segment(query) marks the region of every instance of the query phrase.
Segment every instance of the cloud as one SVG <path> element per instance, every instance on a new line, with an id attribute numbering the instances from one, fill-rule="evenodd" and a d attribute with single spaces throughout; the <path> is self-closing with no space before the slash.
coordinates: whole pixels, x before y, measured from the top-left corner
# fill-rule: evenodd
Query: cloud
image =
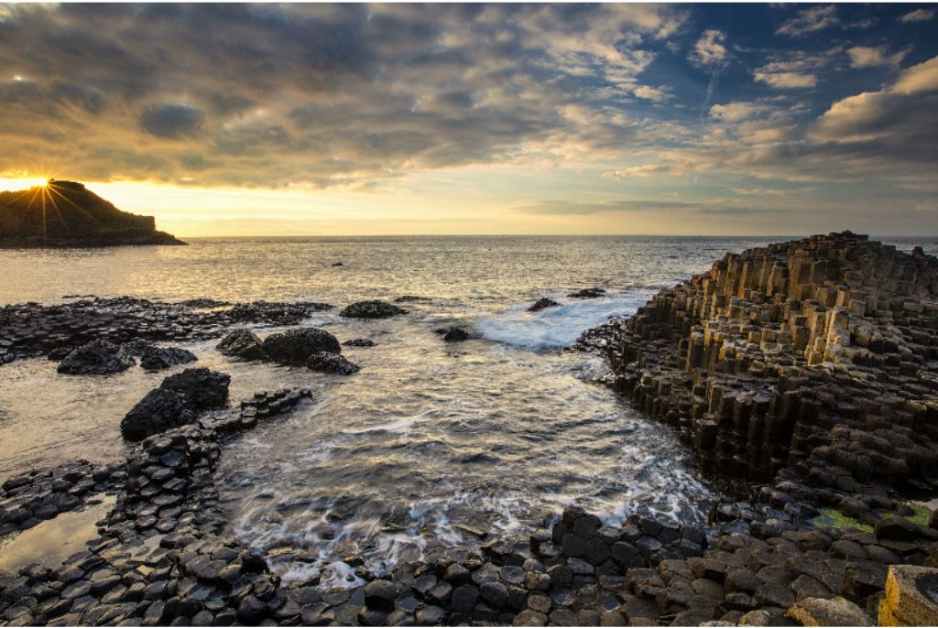
<path id="1" fill-rule="evenodd" d="M 875 47 L 855 46 L 845 50 L 850 58 L 850 65 L 854 68 L 865 68 L 881 66 L 899 66 L 909 51 L 908 49 L 889 55 L 886 46 Z"/>
<path id="2" fill-rule="evenodd" d="M 798 15 L 786 21 L 776 30 L 776 34 L 797 37 L 829 28 L 840 23 L 837 13 L 837 8 L 833 5 L 813 7 L 801 10 Z"/>
<path id="3" fill-rule="evenodd" d="M 938 90 L 938 55 L 926 61 L 910 67 L 902 71 L 896 83 L 893 88 L 893 91 L 900 94 L 908 95 Z"/>
<path id="4" fill-rule="evenodd" d="M 926 21 L 933 19 L 936 15 L 936 11 L 932 9 L 917 9 L 902 15 L 897 19 L 904 23 L 914 23 Z"/>
<path id="5" fill-rule="evenodd" d="M 726 36 L 722 31 L 710 29 L 704 32 L 695 44 L 691 58 L 701 65 L 708 66 L 718 65 L 724 62 L 727 56 L 727 49 L 724 44 L 726 40 Z"/>
<path id="6" fill-rule="evenodd" d="M 779 89 L 794 89 L 815 87 L 818 81 L 817 76 L 819 72 L 833 62 L 844 50 L 840 47 L 836 47 L 817 53 L 811 53 L 795 50 L 770 56 L 767 63 L 753 71 L 754 80 Z"/>
<path id="7" fill-rule="evenodd" d="M 747 102 L 732 102 L 730 103 L 713 105 L 708 112 L 712 118 L 726 122 L 734 123 L 743 121 L 752 117 L 765 108 L 755 103 Z"/>
<path id="8" fill-rule="evenodd" d="M 0 76 L 0 143 L 0 172 L 41 167 L 65 178 L 144 179 L 202 185 L 351 187 L 431 169 L 529 159 L 599 158 L 619 154 L 647 141 L 659 121 L 631 118 L 623 112 L 621 95 L 659 104 L 673 98 L 670 87 L 637 80 L 658 55 L 651 47 L 678 32 L 690 13 L 678 7 L 647 5 L 343 5 L 159 4 L 6 6 L 0 24 L 0 66 L 29 79 L 14 83 Z M 581 107 L 584 115 L 570 116 L 571 107 Z M 112 148 L 120 158 L 106 158 Z"/>
<path id="9" fill-rule="evenodd" d="M 658 174 L 670 172 L 670 167 L 660 164 L 643 164 L 645 165 L 631 166 L 604 173 L 608 176 L 615 178 L 625 179 L 637 177 L 642 178 L 649 177 Z"/>
<path id="10" fill-rule="evenodd" d="M 791 72 L 771 72 L 757 71 L 753 74 L 755 81 L 765 83 L 772 87 L 783 89 L 794 89 L 815 87 L 817 83 L 817 76 L 810 74 Z"/>
<path id="11" fill-rule="evenodd" d="M 634 89 L 632 93 L 639 98 L 656 102 L 663 102 L 669 99 L 671 96 L 665 88 L 659 87 L 654 87 L 646 85 L 640 85 Z"/>
<path id="12" fill-rule="evenodd" d="M 197 133 L 201 127 L 205 116 L 199 109 L 183 104 L 163 104 L 147 107 L 142 113 L 140 119 L 141 127 L 151 134 L 158 137 L 173 139 L 188 137 Z"/>

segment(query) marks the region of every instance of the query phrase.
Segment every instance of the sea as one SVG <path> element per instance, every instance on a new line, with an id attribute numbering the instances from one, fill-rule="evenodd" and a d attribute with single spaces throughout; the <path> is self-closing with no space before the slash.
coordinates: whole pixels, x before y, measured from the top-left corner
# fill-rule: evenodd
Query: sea
<path id="1" fill-rule="evenodd" d="M 342 352 L 363 369 L 348 378 L 304 369 L 235 361 L 217 353 L 214 341 L 178 344 L 196 353 L 200 365 L 231 374 L 231 406 L 257 392 L 292 386 L 310 386 L 315 398 L 287 416 L 269 422 L 225 446 L 216 475 L 232 534 L 272 556 L 272 567 L 287 580 L 354 585 L 350 557 L 357 557 L 376 573 L 447 548 L 468 548 L 495 537 L 510 537 L 538 527 L 566 505 L 577 503 L 615 525 L 635 513 L 700 524 L 720 492 L 697 472 L 691 455 L 671 428 L 649 420 L 599 382 L 607 367 L 598 356 L 568 350 L 582 332 L 615 317 L 628 317 L 656 291 L 705 270 L 725 254 L 788 238 L 634 237 L 418 237 L 193 239 L 186 247 L 126 247 L 78 250 L 0 250 L 0 305 L 26 302 L 61 303 L 76 295 L 133 296 L 172 302 L 203 297 L 234 302 L 312 300 L 336 304 L 336 310 L 317 313 L 302 324 L 330 330 L 340 341 L 369 337 L 375 347 L 345 347 Z M 29 358 L 0 367 L 0 480 L 28 469 L 77 459 L 117 463 L 125 454 L 118 423 L 127 411 L 170 372 L 148 373 L 137 367 L 111 377 L 60 376 L 51 360 Z M 392 300 L 404 296 L 420 298 L 405 304 L 409 314 L 387 320 L 348 320 L 337 315 L 340 307 L 364 299 Z M 884 238 L 903 251 L 919 246 L 938 255 L 938 239 Z M 454 325 L 471 330 L 471 340 L 446 344 L 434 330 Z M 606 289 L 606 297 L 573 299 L 569 293 L 592 286 Z M 540 297 L 550 297 L 562 305 L 531 314 L 526 309 Z M 280 329 L 257 327 L 262 336 Z"/>

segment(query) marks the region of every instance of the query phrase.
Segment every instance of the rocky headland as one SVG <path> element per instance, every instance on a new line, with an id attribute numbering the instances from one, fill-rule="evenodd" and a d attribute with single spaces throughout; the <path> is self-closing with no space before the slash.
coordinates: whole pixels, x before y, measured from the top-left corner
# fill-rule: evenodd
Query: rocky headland
<path id="1" fill-rule="evenodd" d="M 282 582 L 269 566 L 286 555 L 302 560 L 304 548 L 279 548 L 267 556 L 242 546 L 227 527 L 213 473 L 229 439 L 292 411 L 312 395 L 302 388 L 263 392 L 229 408 L 227 374 L 191 368 L 165 379 L 129 416 L 127 461 L 106 468 L 81 461 L 8 479 L 0 489 L 0 534 L 28 529 L 104 494 L 113 495 L 114 508 L 98 525 L 98 536 L 59 568 L 31 566 L 0 576 L 0 622 L 12 625 L 634 625 L 905 625 L 937 622 L 938 522 L 919 501 L 938 497 L 936 459 L 938 388 L 938 261 L 917 251 L 909 255 L 847 232 L 780 244 L 723 257 L 710 271 L 659 293 L 632 318 L 588 331 L 578 349 L 603 353 L 612 369 L 608 382 L 648 414 L 681 430 L 696 453 L 703 472 L 741 485 L 740 498 L 715 505 L 708 525 L 694 528 L 638 515 L 615 528 L 575 506 L 548 518 L 531 534 L 509 538 L 481 531 L 481 546 L 429 554 L 418 562 L 399 562 L 390 573 L 371 573 L 353 555 L 345 559 L 354 571 L 350 587 L 316 578 L 302 584 Z M 79 351 L 113 368 L 126 368 L 133 342 L 223 338 L 218 350 L 237 357 L 342 372 L 340 341 L 322 330 L 272 334 L 263 340 L 241 326 L 247 323 L 296 324 L 325 304 L 168 304 L 131 299 L 84 299 L 60 306 L 20 305 L 0 309 L 0 361 L 40 355 L 61 360 L 96 339 L 112 343 Z M 369 318 L 403 313 L 370 303 L 344 311 Z"/>
<path id="2" fill-rule="evenodd" d="M 185 243 L 168 233 L 157 230 L 154 217 L 133 214 L 119 210 L 111 203 L 91 192 L 82 183 L 60 180 L 50 180 L 47 184 L 20 191 L 0 192 L 0 248 L 27 248 L 50 247 L 54 248 L 141 245 L 184 245 Z"/>

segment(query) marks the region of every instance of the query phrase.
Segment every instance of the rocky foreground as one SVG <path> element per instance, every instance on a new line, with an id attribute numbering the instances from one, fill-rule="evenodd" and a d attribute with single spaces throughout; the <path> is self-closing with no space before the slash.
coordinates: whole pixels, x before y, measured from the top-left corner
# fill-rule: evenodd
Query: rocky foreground
<path id="1" fill-rule="evenodd" d="M 633 318 L 590 331 L 580 346 L 605 352 L 615 375 L 611 383 L 651 414 L 683 431 L 708 472 L 748 481 L 753 499 L 718 504 L 707 528 L 683 528 L 667 521 L 636 517 L 621 527 L 607 527 L 596 517 L 572 506 L 523 538 L 487 538 L 478 551 L 456 551 L 397 566 L 390 575 L 370 573 L 355 556 L 346 557 L 361 585 L 337 589 L 331 581 L 285 584 L 268 568 L 279 559 L 303 560 L 300 549 L 258 554 L 240 545 L 227 531 L 213 474 L 227 440 L 288 413 L 311 396 L 307 389 L 259 393 L 236 408 L 228 408 L 228 376 L 195 367 L 167 378 L 129 413 L 122 426 L 131 451 L 123 464 L 101 467 L 81 461 L 12 478 L 0 488 L 0 535 L 27 529 L 109 492 L 116 497 L 114 509 L 98 526 L 99 536 L 57 570 L 32 566 L 0 577 L 0 623 L 15 625 L 655 625 L 804 625 L 935 624 L 937 523 L 909 499 L 938 497 L 934 472 L 938 350 L 938 260 L 916 252 L 911 256 L 845 232 L 729 255 L 707 273 L 659 294 Z M 128 342 L 222 337 L 219 350 L 239 359 L 269 361 L 348 375 L 356 372 L 341 357 L 341 343 L 322 329 L 259 336 L 226 327 L 250 320 L 293 325 L 319 304 L 232 306 L 218 303 L 158 304 L 136 300 L 84 300 L 64 306 L 19 305 L 0 310 L 0 360 L 42 355 L 82 365 L 129 365 L 125 358 L 149 350 Z M 342 311 L 363 318 L 404 314 L 368 301 Z"/>

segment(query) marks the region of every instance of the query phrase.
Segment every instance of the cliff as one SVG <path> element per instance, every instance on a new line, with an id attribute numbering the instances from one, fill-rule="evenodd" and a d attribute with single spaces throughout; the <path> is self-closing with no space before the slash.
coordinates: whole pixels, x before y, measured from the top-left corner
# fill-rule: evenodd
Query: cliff
<path id="1" fill-rule="evenodd" d="M 47 185 L 14 192 L 0 192 L 0 247 L 81 247 L 127 245 L 175 245 L 186 244 L 170 234 L 156 230 L 154 218 L 124 212 L 76 182 L 51 180 Z"/>
<path id="2" fill-rule="evenodd" d="M 867 499 L 888 487 L 938 491 L 938 260 L 917 249 L 910 254 L 846 231 L 727 255 L 709 271 L 656 295 L 629 320 L 593 330 L 580 339 L 583 345 L 601 348 L 608 355 L 618 388 L 649 414 L 678 427 L 691 442 L 703 467 L 715 473 L 759 481 L 788 479 L 787 490 L 814 503 L 837 504 L 858 494 Z"/>

